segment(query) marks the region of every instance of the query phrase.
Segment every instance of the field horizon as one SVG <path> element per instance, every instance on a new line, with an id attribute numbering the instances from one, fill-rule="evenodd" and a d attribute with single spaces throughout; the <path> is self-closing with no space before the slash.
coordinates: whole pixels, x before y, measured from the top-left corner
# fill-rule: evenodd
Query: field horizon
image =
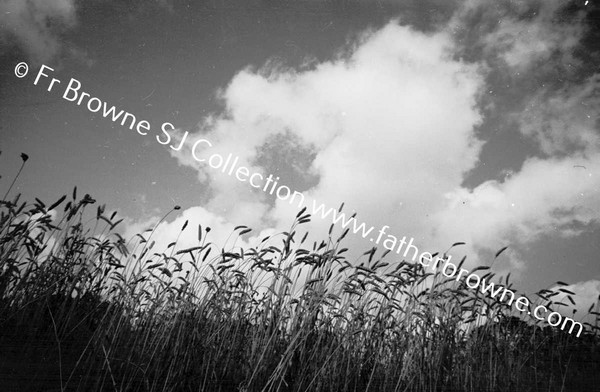
<path id="1" fill-rule="evenodd" d="M 600 327 L 587 323 L 585 332 L 578 338 L 556 328 L 525 323 L 509 307 L 438 273 L 427 272 L 422 265 L 393 261 L 374 248 L 355 264 L 344 258 L 344 234 L 307 245 L 300 229 L 312 217 L 301 210 L 290 230 L 264 238 L 259 248 L 222 249 L 210 242 L 210 227 L 188 227 L 187 222 L 180 230 L 197 230 L 198 246 L 176 250 L 177 237 L 165 250 L 154 250 L 153 229 L 126 240 L 116 230 L 121 220 L 89 195 L 78 197 L 76 189 L 49 205 L 36 198 L 34 202 L 20 201 L 20 195 L 0 200 L 0 371 L 4 390 L 9 391 L 405 391 L 578 391 L 599 383 L 594 364 L 600 360 Z M 240 236 L 250 231 L 247 226 L 238 226 L 232 236 Z M 550 307 L 554 294 L 545 292 Z M 22 169 L 29 157 L 22 153 Z"/>

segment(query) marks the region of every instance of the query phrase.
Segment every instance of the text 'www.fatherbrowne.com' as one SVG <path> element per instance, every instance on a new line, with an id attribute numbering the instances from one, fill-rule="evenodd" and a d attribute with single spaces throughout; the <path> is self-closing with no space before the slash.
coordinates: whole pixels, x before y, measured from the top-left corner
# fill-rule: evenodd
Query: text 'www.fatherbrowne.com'
<path id="1" fill-rule="evenodd" d="M 306 201 L 302 192 L 295 191 L 284 185 L 279 184 L 280 178 L 271 174 L 267 175 L 241 164 L 238 156 L 207 151 L 214 147 L 211 141 L 205 138 L 196 139 L 193 144 L 188 140 L 189 132 L 185 132 L 182 136 L 173 134 L 177 131 L 172 123 L 165 122 L 160 125 L 160 132 L 156 132 L 148 120 L 141 119 L 130 112 L 120 109 L 85 91 L 80 81 L 72 77 L 66 85 L 59 79 L 51 76 L 52 68 L 42 64 L 33 83 L 35 85 L 46 80 L 47 92 L 62 90 L 62 98 L 79 106 L 86 107 L 91 113 L 99 113 L 105 118 L 137 132 L 141 136 L 147 137 L 153 133 L 157 143 L 168 147 L 175 151 L 180 151 L 186 146 L 195 161 L 206 164 L 212 168 L 237 179 L 293 205 L 297 205 L 299 209 L 306 207 Z M 532 305 L 527 297 L 521 296 L 515 299 L 515 292 L 504 287 L 487 281 L 474 272 L 461 268 L 450 262 L 451 256 L 434 258 L 430 252 L 420 252 L 414 242 L 414 238 L 400 238 L 385 232 L 391 227 L 386 225 L 377 230 L 376 238 L 372 233 L 375 229 L 357 221 L 356 214 L 349 217 L 340 210 L 329 208 L 312 198 L 312 214 L 325 220 L 330 219 L 332 223 L 346 229 L 344 235 L 350 230 L 377 245 L 383 240 L 383 247 L 400 255 L 406 259 L 412 253 L 411 259 L 435 271 L 441 266 L 442 274 L 459 282 L 462 278 L 467 286 L 500 301 L 507 301 L 509 306 L 513 306 L 521 312 L 526 312 L 538 320 L 542 320 L 554 327 L 559 327 L 563 330 L 570 326 L 569 333 L 578 328 L 577 337 L 583 330 L 583 325 L 555 311 L 548 313 L 549 309 L 542 305 L 537 306 L 532 310 Z M 30 68 L 22 61 L 13 69 L 17 78 L 25 78 Z"/>

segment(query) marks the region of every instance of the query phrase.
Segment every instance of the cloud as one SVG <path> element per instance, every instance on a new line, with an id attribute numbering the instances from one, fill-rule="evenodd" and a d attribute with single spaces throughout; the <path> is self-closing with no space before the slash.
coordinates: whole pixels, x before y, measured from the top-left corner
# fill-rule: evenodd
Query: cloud
<path id="1" fill-rule="evenodd" d="M 535 243 L 541 236 L 571 237 L 596 227 L 600 222 L 600 211 L 597 207 L 600 203 L 600 119 L 600 74 L 594 74 L 579 82 L 564 83 L 560 88 L 542 87 L 532 93 L 523 90 L 523 106 L 505 115 L 507 123 L 514 123 L 520 133 L 534 142 L 539 150 L 531 152 L 518 171 L 512 171 L 502 180 L 489 180 L 471 189 L 462 186 L 446 194 L 446 206 L 435 214 L 437 238 L 448 240 L 458 233 L 469 245 L 468 254 L 477 254 L 480 250 L 499 248 L 502 243 L 518 250 L 509 254 L 511 270 L 526 268 L 521 251 Z"/>
<path id="2" fill-rule="evenodd" d="M 575 12 L 567 9 L 569 3 L 561 0 L 520 0 L 516 1 L 498 0 L 467 0 L 459 8 L 449 24 L 449 29 L 462 35 L 475 35 L 474 41 L 468 42 L 481 49 L 483 56 L 496 64 L 499 59 L 514 72 L 523 72 L 534 66 L 545 65 L 549 59 L 554 58 L 553 66 L 579 63 L 572 54 L 586 31 L 584 25 L 575 21 L 583 16 L 584 11 L 578 11 L 577 15 L 567 14 Z"/>
<path id="3" fill-rule="evenodd" d="M 446 194 L 446 207 L 435 214 L 437 237 L 449 241 L 455 233 L 460 233 L 461 239 L 471 245 L 470 253 L 476 253 L 478 249 L 493 249 L 494 244 L 498 249 L 500 244 L 522 247 L 533 243 L 543 235 L 573 236 L 579 234 L 589 225 L 597 225 L 600 221 L 600 161 L 600 155 L 596 154 L 588 158 L 582 155 L 559 159 L 546 159 L 532 158 L 527 160 L 520 171 L 501 182 L 493 180 L 487 181 L 472 190 L 460 188 Z M 523 266 L 522 263 L 514 263 L 513 267 Z"/>
<path id="4" fill-rule="evenodd" d="M 484 109 L 501 119 L 506 130 L 514 126 L 520 133 L 534 142 L 538 150 L 529 150 L 520 170 L 510 170 L 503 180 L 488 180 L 472 188 L 461 185 L 444 195 L 447 203 L 434 214 L 434 233 L 432 240 L 443 243 L 455 239 L 467 242 L 466 254 L 479 255 L 510 244 L 512 251 L 507 254 L 511 271 L 527 268 L 522 252 L 542 236 L 573 236 L 597 226 L 599 222 L 600 180 L 597 175 L 600 161 L 599 124 L 600 114 L 599 75 L 593 75 L 579 82 L 573 77 L 556 80 L 556 72 L 566 75 L 582 70 L 574 53 L 588 29 L 572 13 L 562 1 L 466 1 L 458 10 L 447 28 L 463 48 L 459 53 L 470 55 L 472 59 L 486 65 L 488 90 L 503 90 L 505 86 L 494 86 L 493 80 L 511 84 L 506 96 L 487 97 L 479 104 L 488 106 Z M 524 105 L 513 105 L 516 99 Z"/>
<path id="5" fill-rule="evenodd" d="M 600 123 L 600 74 L 594 74 L 580 84 L 564 87 L 556 91 L 543 90 L 530 99 L 523 112 L 517 114 L 521 132 L 535 140 L 543 152 L 548 155 L 569 154 L 575 151 L 586 151 L 590 153 L 600 150 L 600 133 L 596 124 Z"/>
<path id="6" fill-rule="evenodd" d="M 597 316 L 589 314 L 590 309 L 596 312 L 600 312 L 599 302 L 600 304 L 600 280 L 595 279 L 564 286 L 554 286 L 549 290 L 556 291 L 561 288 L 568 290 L 575 293 L 572 297 L 577 305 L 572 305 L 568 299 L 565 292 L 551 298 L 553 302 L 560 302 L 568 305 L 565 306 L 554 305 L 553 310 L 557 311 L 564 316 L 573 318 L 580 321 L 596 325 Z M 573 310 L 576 311 L 574 316 Z"/>
<path id="7" fill-rule="evenodd" d="M 59 35 L 62 29 L 74 27 L 76 20 L 75 0 L 5 0 L 0 3 L 0 38 L 4 41 L 14 38 L 25 51 L 33 62 L 39 64 L 47 61 L 60 52 L 61 43 Z"/>
<path id="8" fill-rule="evenodd" d="M 230 152 L 252 170 L 267 174 L 277 169 L 257 162 L 257 157 L 273 135 L 286 135 L 288 142 L 312 152 L 305 163 L 307 169 L 318 181 L 303 191 L 309 200 L 315 199 L 331 207 L 337 207 L 345 200 L 348 213 L 354 210 L 370 225 L 391 225 L 397 234 L 425 238 L 431 228 L 427 216 L 441 208 L 443 201 L 441 195 L 455 188 L 477 161 L 481 143 L 473 133 L 481 118 L 476 106 L 476 98 L 483 83 L 478 67 L 454 59 L 450 37 L 444 33 L 428 35 L 392 22 L 379 31 L 365 33 L 354 46 L 347 48 L 334 60 L 297 71 L 272 66 L 259 70 L 246 69 L 238 73 L 220 95 L 224 105 L 224 111 L 205 120 L 180 153 L 173 152 L 181 164 L 197 168 L 200 181 L 210 185 L 213 196 L 206 209 L 223 215 L 229 222 L 238 221 L 240 217 L 235 211 L 238 203 L 251 203 L 268 214 L 257 215 L 249 225 L 271 224 L 275 227 L 288 227 L 298 208 L 273 198 L 260 191 L 252 192 L 250 186 L 193 160 L 190 149 L 194 140 L 201 136 L 211 141 L 214 146 L 203 149 L 204 156 L 215 152 L 225 156 Z M 330 222 L 314 218 L 312 231 L 324 235 Z M 289 178 L 281 178 L 280 182 L 294 188 Z M 298 164 L 285 168 L 291 173 L 298 169 Z"/>
<path id="9" fill-rule="evenodd" d="M 338 53 L 334 60 L 316 63 L 294 70 L 270 63 L 259 69 L 248 68 L 240 71 L 218 94 L 224 109 L 203 119 L 196 132 L 180 133 L 173 146 L 183 142 L 183 150 L 171 153 L 181 165 L 196 168 L 199 180 L 210 189 L 210 201 L 200 210 L 196 207 L 182 213 L 190 217 L 195 210 L 208 221 L 218 220 L 225 229 L 241 223 L 257 229 L 287 230 L 298 208 L 193 159 L 191 148 L 196 139 L 205 138 L 213 144 L 195 151 L 205 159 L 213 153 L 234 156 L 252 172 L 279 175 L 279 183 L 304 192 L 308 206 L 313 199 L 335 209 L 344 201 L 346 213 L 358 212 L 358 219 L 377 229 L 385 224 L 392 227 L 387 231 L 398 238 L 413 237 L 420 250 L 443 251 L 456 241 L 468 242 L 459 252 L 469 255 L 468 268 L 507 244 L 511 249 L 502 255 L 509 258 L 511 268 L 522 272 L 531 261 L 525 258 L 522 251 L 544 235 L 572 236 L 597 225 L 600 218 L 600 154 L 597 124 L 600 113 L 596 76 L 555 89 L 521 91 L 526 105 L 506 113 L 507 120 L 517 124 L 519 132 L 538 143 L 539 151 L 529 151 L 525 161 L 502 180 L 489 180 L 473 187 L 464 186 L 465 177 L 477 166 L 483 143 L 478 132 L 483 119 L 482 94 L 489 89 L 489 64 L 509 72 L 536 72 L 534 65 L 544 61 L 548 67 L 560 66 L 572 53 L 585 28 L 569 25 L 554 27 L 552 18 L 562 9 L 559 1 L 543 3 L 505 2 L 486 11 L 467 1 L 449 27 L 437 33 L 423 33 L 394 21 L 379 30 L 366 32 Z M 468 62 L 460 59 L 462 47 L 451 27 L 458 20 L 472 19 L 477 12 L 486 22 L 475 41 L 482 51 Z M 310 229 L 315 240 L 325 238 L 330 222 L 314 217 Z M 374 244 L 351 235 L 347 237 L 355 256 Z M 263 159 L 275 149 L 297 152 L 289 158 Z M 504 23 L 489 24 L 492 17 L 501 17 Z"/>
<path id="10" fill-rule="evenodd" d="M 178 250 L 198 246 L 203 241 L 214 244 L 219 253 L 222 248 L 228 250 L 241 247 L 245 249 L 251 246 L 255 246 L 266 236 L 274 234 L 274 230 L 253 231 L 243 238 L 238 237 L 239 230 L 234 233 L 235 224 L 226 221 L 223 217 L 208 211 L 202 207 L 192 207 L 185 210 L 171 221 L 166 220 L 157 225 L 159 219 L 154 218 L 138 221 L 128 219 L 125 223 L 126 229 L 124 233 L 124 238 L 136 240 L 136 234 L 141 233 L 148 242 L 155 242 L 152 252 L 165 252 L 168 256 L 172 249 L 174 255 Z M 175 246 L 169 247 L 170 242 L 178 241 Z M 199 243 L 199 230 L 201 234 L 201 240 Z M 206 231 L 208 227 L 210 231 Z"/>

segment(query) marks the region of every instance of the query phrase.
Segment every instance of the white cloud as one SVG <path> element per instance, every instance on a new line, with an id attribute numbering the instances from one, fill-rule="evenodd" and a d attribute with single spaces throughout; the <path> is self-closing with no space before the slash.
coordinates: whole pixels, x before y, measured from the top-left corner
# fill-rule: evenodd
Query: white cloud
<path id="1" fill-rule="evenodd" d="M 438 231 L 438 238 L 450 241 L 455 234 L 460 232 L 461 239 L 471 246 L 469 253 L 474 252 L 479 248 L 488 249 L 498 249 L 502 245 L 520 246 L 531 244 L 543 234 L 560 234 L 567 236 L 581 233 L 575 223 L 582 225 L 597 224 L 600 220 L 600 178 L 600 154 L 588 158 L 576 156 L 562 159 L 528 159 L 520 171 L 502 182 L 488 181 L 471 190 L 460 188 L 447 194 L 447 206 L 435 214 Z M 584 165 L 586 170 L 577 166 Z"/>
<path id="2" fill-rule="evenodd" d="M 491 58 L 499 58 L 514 71 L 522 72 L 533 66 L 542 64 L 554 56 L 564 65 L 577 62 L 572 55 L 573 49 L 577 46 L 583 35 L 585 30 L 582 24 L 577 22 L 574 16 L 571 20 L 561 21 L 562 14 L 565 10 L 567 3 L 561 0 L 544 0 L 540 1 L 522 0 L 518 1 L 496 0 L 470 0 L 464 2 L 454 16 L 449 26 L 451 30 L 456 31 L 463 28 L 471 29 L 480 35 L 478 44 L 482 45 L 484 56 Z"/>
<path id="3" fill-rule="evenodd" d="M 572 25 L 558 26 L 551 23 L 549 18 L 538 17 L 534 23 L 507 19 L 501 20 L 497 30 L 485 37 L 485 42 L 488 50 L 497 52 L 500 57 L 511 67 L 520 70 L 549 59 L 554 53 L 565 54 L 570 53 L 580 40 L 582 31 L 579 25 Z M 566 56 L 564 60 L 568 61 L 572 57 Z"/>
<path id="4" fill-rule="evenodd" d="M 518 172 L 513 172 L 502 181 L 487 181 L 471 190 L 460 187 L 446 194 L 447 203 L 445 208 L 436 213 L 438 238 L 449 241 L 453 235 L 459 234 L 470 246 L 467 253 L 476 253 L 477 249 L 491 249 L 506 245 L 519 248 L 532 244 L 542 235 L 574 236 L 600 223 L 600 133 L 597 125 L 600 119 L 600 75 L 596 74 L 587 79 L 579 85 L 573 85 L 551 92 L 545 90 L 534 95 L 522 111 L 515 114 L 521 132 L 537 143 L 544 157 L 527 159 Z M 512 258 L 512 267 L 525 266 L 516 251 Z"/>
<path id="5" fill-rule="evenodd" d="M 580 85 L 573 85 L 554 92 L 542 91 L 534 96 L 524 110 L 518 117 L 521 132 L 533 138 L 539 145 L 542 151 L 550 156 L 559 153 L 569 153 L 573 151 L 587 151 L 592 153 L 600 150 L 600 133 L 596 125 L 600 120 L 600 74 L 594 74 Z"/>
<path id="6" fill-rule="evenodd" d="M 250 246 L 256 246 L 265 236 L 274 234 L 273 230 L 253 231 L 243 238 L 238 237 L 239 230 L 234 232 L 235 225 L 226 221 L 223 217 L 208 211 L 202 207 L 192 207 L 185 210 L 171 221 L 166 220 L 156 227 L 158 219 L 152 218 L 142 221 L 127 220 L 124 238 L 137 240 L 135 235 L 141 233 L 148 242 L 156 241 L 151 252 L 166 252 L 168 256 L 172 252 L 167 248 L 169 244 L 177 239 L 177 243 L 173 248 L 173 255 L 179 250 L 201 245 L 199 238 L 199 225 L 201 225 L 202 241 L 214 244 L 219 251 L 223 248 L 227 251 L 235 248 L 239 250 L 239 246 L 246 249 Z M 209 228 L 209 233 L 205 230 Z"/>
<path id="7" fill-rule="evenodd" d="M 467 172 L 475 165 L 481 144 L 474 136 L 474 128 L 481 119 L 475 105 L 482 82 L 477 67 L 452 59 L 452 43 L 446 34 L 427 35 L 393 22 L 379 31 L 365 34 L 352 51 L 334 61 L 322 63 L 311 69 L 296 72 L 276 70 L 257 72 L 248 69 L 239 73 L 221 94 L 227 109 L 223 115 L 211 118 L 202 125 L 202 135 L 214 144 L 210 151 L 226 155 L 231 152 L 254 170 L 266 173 L 270 169 L 251 164 L 268 136 L 289 131 L 317 153 L 310 169 L 319 176 L 318 184 L 303 193 L 331 207 L 338 207 L 345 200 L 348 213 L 355 209 L 369 225 L 390 225 L 399 237 L 403 235 L 425 238 L 430 229 L 428 215 L 438 210 L 444 202 L 440 195 L 453 190 Z M 262 191 L 252 192 L 250 186 L 193 161 L 189 141 L 178 157 L 180 163 L 197 167 L 201 181 L 208 180 L 214 195 L 207 209 L 224 214 L 228 221 L 242 222 L 238 214 L 230 214 L 242 200 L 269 206 Z M 277 227 L 287 228 L 297 209 L 279 200 L 269 215 Z M 314 218 L 313 228 L 322 235 L 330 223 Z M 255 220 L 248 225 L 264 223 Z M 280 184 L 292 185 L 284 179 Z"/>
<path id="8" fill-rule="evenodd" d="M 446 204 L 434 214 L 435 229 L 432 239 L 440 243 L 458 240 L 467 242 L 466 254 L 477 255 L 479 250 L 493 251 L 510 244 L 512 251 L 503 255 L 508 256 L 512 270 L 525 268 L 526 264 L 520 251 L 533 244 L 542 235 L 574 236 L 586 229 L 586 225 L 598 225 L 600 214 L 596 207 L 600 199 L 600 180 L 597 173 L 600 168 L 600 149 L 598 123 L 600 111 L 598 74 L 578 84 L 563 83 L 564 88 L 552 90 L 541 82 L 539 90 L 524 90 L 517 83 L 510 87 L 511 94 L 521 92 L 526 104 L 514 113 L 505 113 L 508 126 L 515 120 L 519 131 L 536 142 L 543 158 L 530 156 L 519 171 L 513 171 L 501 181 L 489 180 L 470 190 L 458 184 L 454 190 L 445 194 Z M 466 1 L 457 12 L 447 28 L 456 38 L 466 36 L 459 31 L 466 28 L 471 36 L 466 42 L 480 49 L 478 53 L 479 59 L 488 65 L 487 71 L 498 71 L 505 75 L 518 75 L 522 78 L 540 78 L 550 70 L 573 70 L 578 63 L 573 53 L 586 31 L 585 26 L 576 18 L 560 20 L 566 3 L 556 0 L 546 1 Z M 488 109 L 495 111 L 500 107 L 492 100 Z"/>
<path id="9" fill-rule="evenodd" d="M 336 59 L 295 71 L 270 66 L 260 70 L 247 69 L 240 71 L 220 93 L 225 110 L 204 119 L 197 134 L 190 134 L 183 150 L 173 154 L 181 164 L 197 168 L 199 180 L 210 187 L 212 197 L 202 211 L 207 220 L 222 218 L 223 229 L 243 223 L 257 229 L 266 227 L 286 230 L 298 209 L 194 160 L 189 148 L 199 136 L 210 140 L 214 145 L 199 152 L 206 158 L 210 153 L 238 156 L 241 164 L 267 175 L 274 167 L 263 167 L 256 159 L 266 142 L 275 135 L 291 134 L 304 146 L 315 153 L 309 169 L 319 180 L 304 192 L 309 203 L 313 198 L 335 209 L 345 200 L 347 213 L 357 211 L 359 220 L 376 227 L 390 225 L 389 234 L 412 237 L 421 250 L 443 251 L 454 242 L 466 240 L 468 247 L 459 251 L 469 255 L 469 267 L 476 263 L 481 250 L 493 251 L 510 244 L 511 250 L 506 253 L 513 269 L 522 270 L 527 264 L 520 251 L 545 234 L 576 235 L 588 225 L 597 225 L 600 211 L 600 153 L 597 147 L 597 77 L 590 78 L 584 86 L 572 86 L 561 91 L 534 95 L 526 112 L 516 114 L 523 133 L 536 139 L 548 157 L 527 159 L 520 168 L 502 181 L 487 181 L 471 190 L 461 186 L 466 174 L 477 165 L 482 144 L 474 132 L 482 117 L 477 106 L 478 95 L 486 89 L 480 64 L 468 64 L 456 59 L 456 47 L 448 28 L 438 34 L 425 34 L 393 22 L 378 31 L 368 33 Z M 493 55 L 505 56 L 505 66 L 526 68 L 557 50 L 567 57 L 575 44 L 564 44 L 544 33 L 549 19 L 561 7 L 557 1 L 537 7 L 542 15 L 528 19 L 508 18 L 505 26 L 492 29 L 479 38 L 484 43 L 492 46 L 493 37 L 502 38 Z M 518 45 L 507 45 L 511 24 L 517 31 L 529 23 L 532 36 Z M 314 218 L 311 231 L 316 238 L 323 239 L 330 222 Z M 373 244 L 350 235 L 347 240 L 356 246 L 355 255 Z M 548 39 L 536 50 L 525 49 L 539 34 Z M 516 3 L 517 12 L 525 12 L 526 3 Z M 285 176 L 279 183 L 293 187 Z M 507 12 L 500 8 L 497 13 L 502 16 Z"/>
<path id="10" fill-rule="evenodd" d="M 59 52 L 61 45 L 59 35 L 61 28 L 72 27 L 76 24 L 75 0 L 5 0 L 0 3 L 0 38 L 7 40 L 13 37 L 29 56 L 34 63 L 39 64 L 49 60 Z"/>
<path id="11" fill-rule="evenodd" d="M 553 310 L 560 312 L 564 316 L 569 317 L 595 325 L 597 316 L 589 314 L 589 309 L 596 312 L 600 311 L 599 302 L 600 304 L 600 280 L 594 279 L 593 280 L 585 281 L 565 286 L 554 286 L 549 290 L 556 291 L 562 288 L 575 293 L 575 295 L 570 295 L 566 293 L 561 293 L 551 298 L 552 302 L 560 302 L 566 304 L 566 306 L 554 305 Z M 577 305 L 572 305 L 567 296 L 571 296 Z M 575 316 L 572 310 L 576 310 Z M 543 304 L 544 302 L 539 302 Z"/>

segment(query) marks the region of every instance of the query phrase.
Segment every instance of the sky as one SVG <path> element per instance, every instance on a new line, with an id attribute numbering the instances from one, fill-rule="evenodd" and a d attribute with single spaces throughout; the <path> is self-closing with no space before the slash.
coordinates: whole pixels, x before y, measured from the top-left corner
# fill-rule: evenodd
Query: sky
<path id="1" fill-rule="evenodd" d="M 156 231 L 164 245 L 177 236 L 185 221 L 211 227 L 211 240 L 223 246 L 253 246 L 266 235 L 288 230 L 299 207 L 194 159 L 231 154 L 250 172 L 279 178 L 278 183 L 328 207 L 343 209 L 375 230 L 388 225 L 386 236 L 412 238 L 421 251 L 444 252 L 455 242 L 466 242 L 450 252 L 456 259 L 467 256 L 466 266 L 490 265 L 497 250 L 509 246 L 493 264 L 494 271 L 510 275 L 521 292 L 531 293 L 562 281 L 579 294 L 581 310 L 595 302 L 600 292 L 600 10 L 597 0 L 494 1 L 490 0 L 270 1 L 215 0 L 199 2 L 180 0 L 141 1 L 93 0 L 4 0 L 0 1 L 0 191 L 4 195 L 21 164 L 21 151 L 31 156 L 12 193 L 52 202 L 76 186 L 125 218 L 123 231 L 130 236 L 151 226 L 176 205 L 181 205 Z M 96 103 L 115 107 L 136 116 L 134 128 L 94 111 Z M 354 261 L 374 244 L 352 233 L 344 240 Z M 313 240 L 326 238 L 331 221 L 315 217 L 307 227 Z M 254 230 L 233 244 L 227 240 L 234 226 L 247 225 Z M 179 247 L 196 246 L 196 232 L 190 229 L 179 237 Z M 17 78 L 14 68 L 23 61 L 30 67 L 26 76 Z M 64 96 L 73 78 L 81 87 Z M 144 120 L 149 128 L 136 128 Z"/>

